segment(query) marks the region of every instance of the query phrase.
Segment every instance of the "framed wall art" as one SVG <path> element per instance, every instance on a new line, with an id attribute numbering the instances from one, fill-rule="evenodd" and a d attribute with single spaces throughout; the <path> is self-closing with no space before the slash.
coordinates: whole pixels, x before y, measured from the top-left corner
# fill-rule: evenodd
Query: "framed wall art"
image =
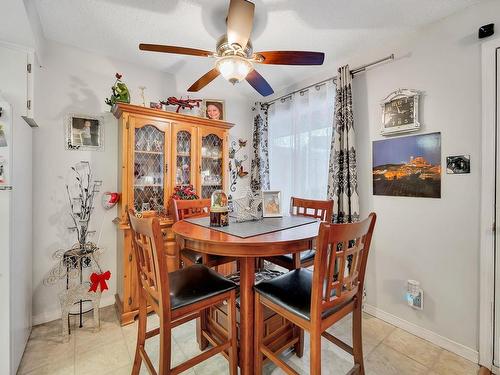
<path id="1" fill-rule="evenodd" d="M 373 142 L 373 159 L 372 157 L 373 195 L 417 197 L 441 198 L 441 137 L 440 133 L 425 134 L 387 139 Z"/>
<path id="2" fill-rule="evenodd" d="M 71 150 L 94 151 L 102 151 L 104 148 L 104 139 L 103 118 L 90 115 L 73 114 L 69 114 L 66 119 L 65 126 L 65 141 L 66 149 Z"/>
<path id="3" fill-rule="evenodd" d="M 382 117 L 381 134 L 384 135 L 415 131 L 420 129 L 419 114 L 419 103 L 422 92 L 408 89 L 398 89 L 390 94 L 381 101 L 382 113 Z"/>
<path id="4" fill-rule="evenodd" d="M 470 155 L 458 155 L 454 156 L 446 156 L 446 174 L 470 174 Z"/>
<path id="5" fill-rule="evenodd" d="M 217 120 L 225 120 L 226 118 L 225 108 L 225 104 L 224 100 L 210 99 L 203 99 L 203 110 L 205 117 L 210 119 Z"/>
<path id="6" fill-rule="evenodd" d="M 264 217 L 281 217 L 283 216 L 282 212 L 281 191 L 262 191 L 263 216 Z"/>

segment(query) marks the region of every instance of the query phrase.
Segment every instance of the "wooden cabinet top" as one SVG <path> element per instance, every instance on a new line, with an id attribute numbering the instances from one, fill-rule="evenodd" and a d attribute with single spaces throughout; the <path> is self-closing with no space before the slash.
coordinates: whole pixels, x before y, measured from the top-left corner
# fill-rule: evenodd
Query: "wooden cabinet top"
<path id="1" fill-rule="evenodd" d="M 153 119 L 164 120 L 208 126 L 225 129 L 229 129 L 235 125 L 225 121 L 208 119 L 196 116 L 164 111 L 162 110 L 129 104 L 121 103 L 117 103 L 112 107 L 112 112 L 116 118 L 120 118 L 125 114 L 129 114 L 140 115 L 150 117 Z"/>

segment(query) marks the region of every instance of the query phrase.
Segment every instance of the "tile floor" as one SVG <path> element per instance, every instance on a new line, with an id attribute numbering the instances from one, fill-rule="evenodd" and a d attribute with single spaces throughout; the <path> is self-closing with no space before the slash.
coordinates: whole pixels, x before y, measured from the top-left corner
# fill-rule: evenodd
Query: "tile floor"
<path id="1" fill-rule="evenodd" d="M 115 309 L 111 306 L 101 310 L 101 330 L 95 334 L 91 328 L 73 329 L 69 342 L 62 342 L 60 335 L 60 320 L 34 327 L 23 358 L 18 374 L 43 375 L 112 375 L 129 375 L 135 348 L 137 323 L 123 327 L 119 325 Z M 438 375 L 472 375 L 477 373 L 479 366 L 369 315 L 365 314 L 363 324 L 365 364 L 367 375 L 417 375 L 421 374 Z M 174 366 L 199 352 L 195 337 L 195 325 L 193 321 L 173 330 L 173 358 Z M 352 358 L 326 340 L 322 341 L 322 366 L 323 374 L 344 374 L 352 367 Z M 228 374 L 227 362 L 224 357 L 218 355 L 196 366 L 185 374 Z M 291 353 L 284 356 L 287 362 L 302 374 L 308 374 L 309 353 L 307 333 L 304 357 L 300 359 Z M 351 320 L 347 318 L 330 329 L 330 333 L 350 343 Z M 146 349 L 154 359 L 158 358 L 158 338 L 149 339 Z M 264 374 L 282 374 L 282 371 L 269 364 L 265 368 Z M 150 328 L 158 324 L 157 316 L 150 316 L 149 320 Z M 140 374 L 148 374 L 143 365 Z"/>

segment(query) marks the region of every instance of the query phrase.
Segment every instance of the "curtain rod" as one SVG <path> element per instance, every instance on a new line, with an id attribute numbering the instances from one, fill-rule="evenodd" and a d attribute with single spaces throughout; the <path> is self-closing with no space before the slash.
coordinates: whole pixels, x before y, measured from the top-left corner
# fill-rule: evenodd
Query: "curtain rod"
<path id="1" fill-rule="evenodd" d="M 283 100 L 291 96 L 296 93 L 301 93 L 307 90 L 312 87 L 317 87 L 322 85 L 330 81 L 336 81 L 336 76 L 334 76 L 315 83 L 294 91 L 272 100 L 264 103 L 270 105 L 279 100 Z M 364 71 L 368 68 L 375 65 L 391 60 L 394 60 L 394 53 L 388 56 L 375 61 L 356 68 L 350 70 L 351 74 L 354 75 L 360 73 Z"/>

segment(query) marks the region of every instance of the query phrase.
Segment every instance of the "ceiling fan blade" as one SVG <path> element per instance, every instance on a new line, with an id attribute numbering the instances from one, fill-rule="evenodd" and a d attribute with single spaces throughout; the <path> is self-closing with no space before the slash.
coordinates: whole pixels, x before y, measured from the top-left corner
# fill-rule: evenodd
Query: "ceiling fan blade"
<path id="1" fill-rule="evenodd" d="M 255 5 L 251 2 L 246 0 L 231 0 L 230 2 L 227 19 L 227 38 L 229 44 L 239 44 L 243 49 L 246 47 L 252 31 Z"/>
<path id="2" fill-rule="evenodd" d="M 144 44 L 139 44 L 139 49 L 144 51 L 148 51 L 168 53 L 187 55 L 195 56 L 210 57 L 214 55 L 214 53 L 210 51 L 203 50 L 190 48 L 173 46 L 152 44 Z"/>
<path id="3" fill-rule="evenodd" d="M 247 82 L 257 91 L 263 96 L 268 96 L 274 93 L 273 89 L 272 88 L 266 80 L 254 69 L 249 73 L 246 77 Z"/>
<path id="4" fill-rule="evenodd" d="M 290 65 L 322 65 L 324 61 L 325 56 L 323 52 L 294 51 L 293 51 L 268 51 L 264 52 L 259 52 L 255 54 L 257 58 L 261 56 L 264 60 L 260 63 L 267 64 Z"/>
<path id="5" fill-rule="evenodd" d="M 218 69 L 214 68 L 208 72 L 191 85 L 188 90 L 190 92 L 197 92 L 208 84 L 220 75 L 220 73 Z"/>

